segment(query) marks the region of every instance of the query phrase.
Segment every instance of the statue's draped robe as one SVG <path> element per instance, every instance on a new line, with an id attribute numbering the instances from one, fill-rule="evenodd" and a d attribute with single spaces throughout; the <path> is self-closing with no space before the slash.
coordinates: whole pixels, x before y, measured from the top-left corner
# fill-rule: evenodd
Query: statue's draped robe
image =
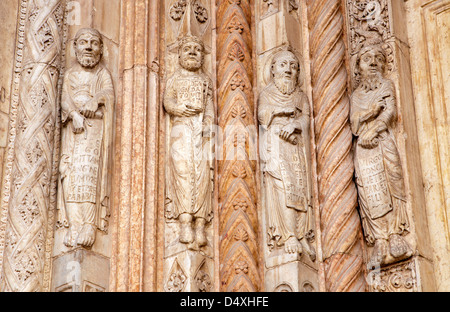
<path id="1" fill-rule="evenodd" d="M 79 205 L 81 210 L 76 217 L 82 219 L 85 223 L 94 224 L 101 230 L 106 230 L 109 207 L 110 175 L 108 175 L 111 155 L 113 110 L 114 102 L 114 90 L 110 71 L 99 65 L 92 69 L 86 69 L 76 66 L 67 71 L 64 80 L 61 107 L 61 115 L 63 127 L 61 137 L 61 162 L 65 162 L 60 167 L 65 167 L 66 171 L 60 173 L 58 193 L 58 225 L 68 227 L 71 221 L 69 216 L 73 213 L 67 208 L 73 204 Z M 100 102 L 95 118 L 85 118 L 85 131 L 75 135 L 70 113 L 75 110 L 80 112 L 84 105 L 95 96 Z"/>
<path id="2" fill-rule="evenodd" d="M 308 99 L 298 88 L 291 95 L 280 93 L 272 82 L 262 92 L 259 99 L 258 114 L 259 121 L 263 132 L 260 138 L 260 147 L 263 173 L 264 177 L 264 191 L 268 230 L 268 244 L 270 248 L 283 245 L 291 236 L 300 239 L 313 233 L 312 199 L 310 173 L 310 152 L 309 143 L 310 111 Z M 298 130 L 293 133 L 287 141 L 279 137 L 281 128 L 292 121 Z M 274 116 L 274 110 L 288 107 L 295 108 L 295 113 L 291 116 Z"/>
<path id="3" fill-rule="evenodd" d="M 401 234 L 409 228 L 405 204 L 405 193 L 401 162 L 395 140 L 391 129 L 396 117 L 396 102 L 393 83 L 383 78 L 376 88 L 366 91 L 360 87 L 356 89 L 351 98 L 351 116 L 352 132 L 357 138 L 354 145 L 356 179 L 359 195 L 359 202 L 365 236 L 369 244 L 373 244 L 377 238 L 388 239 L 391 234 Z M 372 127 L 376 127 L 380 122 L 385 124 L 387 129 L 379 133 L 376 139 L 379 143 L 373 148 L 366 148 L 358 144 L 361 136 Z M 382 110 L 376 117 L 360 123 L 361 116 L 368 111 L 373 103 L 378 103 L 379 99 L 383 101 Z"/>
<path id="4" fill-rule="evenodd" d="M 203 128 L 209 126 L 211 129 L 214 121 L 214 109 L 212 97 L 212 82 L 207 76 L 201 73 L 195 73 L 182 69 L 168 79 L 165 93 L 164 106 L 170 117 L 168 124 L 168 154 L 166 172 L 166 203 L 165 214 L 167 219 L 176 219 L 180 214 L 187 213 L 196 218 L 203 218 L 209 222 L 213 216 L 212 205 L 212 182 L 213 174 L 211 140 L 208 136 L 203 136 Z M 171 115 L 171 110 L 174 105 L 184 105 L 202 108 L 202 113 L 189 117 Z"/>

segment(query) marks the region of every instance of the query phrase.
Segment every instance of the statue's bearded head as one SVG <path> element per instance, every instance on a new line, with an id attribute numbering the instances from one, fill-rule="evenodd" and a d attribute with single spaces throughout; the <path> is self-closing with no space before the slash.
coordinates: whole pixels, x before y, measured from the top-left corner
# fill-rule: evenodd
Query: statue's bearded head
<path id="1" fill-rule="evenodd" d="M 378 88 L 382 80 L 385 71 L 386 63 L 387 59 L 385 50 L 383 49 L 381 45 L 373 45 L 364 48 L 359 52 L 357 60 L 357 64 L 359 71 L 361 75 L 361 87 L 367 91 L 372 90 Z"/>
<path id="2" fill-rule="evenodd" d="M 187 36 L 182 38 L 180 43 L 178 52 L 179 56 L 179 62 L 182 68 L 191 71 L 196 71 L 200 69 L 203 65 L 204 59 L 204 46 L 202 41 L 198 37 L 194 36 Z"/>
<path id="3" fill-rule="evenodd" d="M 358 64 L 359 68 L 362 78 L 378 77 L 383 74 L 385 69 L 386 63 L 386 54 L 383 48 L 379 45 L 375 45 L 364 48 L 359 52 L 358 57 Z"/>
<path id="4" fill-rule="evenodd" d="M 296 89 L 299 81 L 300 69 L 300 64 L 298 58 L 292 52 L 288 51 L 283 51 L 276 54 L 272 60 L 271 71 L 274 83 L 280 92 L 284 94 L 292 94 Z"/>
<path id="5" fill-rule="evenodd" d="M 102 57 L 103 51 L 103 43 L 101 34 L 97 30 L 88 28 L 79 30 L 75 38 L 74 43 L 75 52 L 78 63 L 82 66 L 86 68 L 95 68 L 100 61 Z"/>

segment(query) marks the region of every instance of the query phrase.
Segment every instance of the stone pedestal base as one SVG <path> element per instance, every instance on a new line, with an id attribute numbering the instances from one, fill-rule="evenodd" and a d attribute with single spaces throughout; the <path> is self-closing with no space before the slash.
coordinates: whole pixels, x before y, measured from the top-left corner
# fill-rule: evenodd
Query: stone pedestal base
<path id="1" fill-rule="evenodd" d="M 372 292 L 415 292 L 419 291 L 418 274 L 417 270 L 418 262 L 417 258 L 415 257 L 408 260 L 387 266 L 380 269 L 372 270 L 368 272 L 367 280 Z"/>
<path id="2" fill-rule="evenodd" d="M 109 259 L 94 252 L 82 248 L 78 248 L 63 254 L 54 258 L 53 263 L 53 272 L 52 277 L 53 281 L 51 290 L 55 292 L 104 292 L 108 291 L 109 275 Z"/>
<path id="3" fill-rule="evenodd" d="M 213 274 L 214 262 L 212 258 L 202 251 L 198 251 L 186 249 L 184 250 L 173 254 L 165 258 L 164 274 L 164 290 L 168 292 L 209 292 L 213 290 Z"/>
<path id="4" fill-rule="evenodd" d="M 265 290 L 271 292 L 314 292 L 319 291 L 318 273 L 313 262 L 305 255 L 301 256 L 297 254 L 284 254 L 286 253 L 267 257 L 265 265 Z"/>

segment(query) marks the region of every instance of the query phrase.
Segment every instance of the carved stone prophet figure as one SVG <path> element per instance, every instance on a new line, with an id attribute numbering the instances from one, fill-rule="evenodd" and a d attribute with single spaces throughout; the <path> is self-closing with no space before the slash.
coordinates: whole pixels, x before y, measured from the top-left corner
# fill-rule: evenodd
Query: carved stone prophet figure
<path id="1" fill-rule="evenodd" d="M 180 226 L 180 234 L 179 241 L 184 244 L 190 244 L 190 248 L 194 249 L 207 245 L 205 226 L 212 220 L 212 191 L 213 165 L 210 157 L 211 153 L 210 135 L 214 120 L 214 109 L 212 95 L 212 81 L 202 70 L 205 52 L 203 42 L 197 36 L 187 35 L 180 40 L 178 51 L 180 68 L 168 79 L 164 97 L 164 107 L 170 118 L 170 127 L 168 153 L 168 168 L 166 184 L 166 208 L 165 213 L 167 219 L 178 219 Z"/>
<path id="2" fill-rule="evenodd" d="M 386 64 L 386 54 L 381 45 L 371 45 L 365 47 L 359 52 L 356 65 L 361 75 L 361 81 L 351 97 L 351 114 L 350 118 L 352 131 L 356 138 L 354 147 L 356 178 L 363 227 L 367 243 L 374 248 L 368 264 L 369 268 L 382 266 L 402 259 L 411 255 L 409 244 L 400 236 L 408 232 L 409 226 L 406 210 L 406 201 L 402 169 L 400 157 L 393 134 L 393 127 L 396 121 L 396 100 L 393 82 L 383 77 Z"/>
<path id="3" fill-rule="evenodd" d="M 269 250 L 283 245 L 286 253 L 299 253 L 306 252 L 314 262 L 316 256 L 314 248 L 309 244 L 313 237 L 312 192 L 310 176 L 310 111 L 309 102 L 306 96 L 300 89 L 299 79 L 300 73 L 300 64 L 298 59 L 291 51 L 280 51 L 273 57 L 271 65 L 272 80 L 261 93 L 259 99 L 258 114 L 259 122 L 263 129 L 260 145 L 261 157 L 263 164 L 266 221 Z"/>
<path id="4" fill-rule="evenodd" d="M 64 240 L 64 244 L 69 247 L 81 246 L 86 247 L 91 247 L 95 241 L 97 228 L 105 230 L 105 217 L 109 215 L 109 183 L 108 168 L 110 164 L 112 137 L 112 125 L 114 98 L 114 89 L 110 72 L 100 64 L 103 52 L 103 43 L 101 34 L 95 29 L 84 28 L 77 33 L 74 42 L 74 46 L 77 62 L 73 67 L 68 69 L 64 77 L 61 107 L 62 123 L 60 174 L 58 193 L 58 225 L 68 227 Z"/>

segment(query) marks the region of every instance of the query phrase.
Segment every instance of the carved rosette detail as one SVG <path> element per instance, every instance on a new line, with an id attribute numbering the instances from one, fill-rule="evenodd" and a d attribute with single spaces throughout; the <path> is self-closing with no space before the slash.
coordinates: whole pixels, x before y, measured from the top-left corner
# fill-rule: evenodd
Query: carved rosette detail
<path id="1" fill-rule="evenodd" d="M 348 118 L 350 106 L 347 91 L 347 74 L 345 63 L 344 25 L 342 11 L 342 2 L 338 0 L 307 0 L 309 23 L 311 28 L 310 37 L 310 46 L 312 62 L 312 78 L 316 144 L 317 152 L 317 169 L 319 194 L 320 225 L 325 273 L 325 280 L 327 291 L 364 291 L 366 286 L 363 271 L 362 244 L 362 234 L 360 221 L 357 209 L 357 193 L 353 178 L 354 169 L 352 152 L 352 135 Z"/>
<path id="2" fill-rule="evenodd" d="M 30 0 L 21 2 L 18 35 L 18 46 L 16 62 L 16 69 L 26 63 L 22 71 L 16 71 L 11 117 L 10 145 L 8 149 L 9 156 L 7 162 L 11 161 L 6 177 L 2 209 L 7 211 L 6 228 L 7 237 L 12 241 L 6 241 L 3 256 L 1 291 L 38 291 L 43 290 L 47 282 L 43 280 L 45 271 L 48 270 L 45 263 L 50 243 L 46 242 L 49 222 L 53 220 L 53 206 L 54 202 L 53 179 L 55 175 L 55 152 L 57 148 L 55 132 L 57 128 L 60 63 L 62 50 L 62 33 L 64 17 L 64 0 L 53 0 L 45 2 Z"/>
<path id="3" fill-rule="evenodd" d="M 247 130 L 255 127 L 255 122 L 252 86 L 253 73 L 252 69 L 251 2 L 247 0 L 223 0 L 218 2 L 217 9 L 218 39 L 217 43 L 218 67 L 218 98 L 219 126 L 224 130 L 223 159 L 218 162 L 219 190 L 219 227 L 221 264 L 220 268 L 221 291 L 256 291 L 260 290 L 261 281 L 259 263 L 259 251 L 257 236 L 258 222 L 256 194 L 256 162 L 255 153 L 256 147 L 252 139 L 254 135 Z"/>
<path id="4" fill-rule="evenodd" d="M 192 6 L 192 9 L 196 19 L 200 23 L 205 23 L 209 18 L 207 9 L 204 7 L 200 1 L 196 0 L 190 2 L 187 0 L 179 0 L 172 5 L 169 12 L 169 16 L 175 21 L 180 21 L 183 17 L 186 12 L 187 6 L 190 5 Z"/>

